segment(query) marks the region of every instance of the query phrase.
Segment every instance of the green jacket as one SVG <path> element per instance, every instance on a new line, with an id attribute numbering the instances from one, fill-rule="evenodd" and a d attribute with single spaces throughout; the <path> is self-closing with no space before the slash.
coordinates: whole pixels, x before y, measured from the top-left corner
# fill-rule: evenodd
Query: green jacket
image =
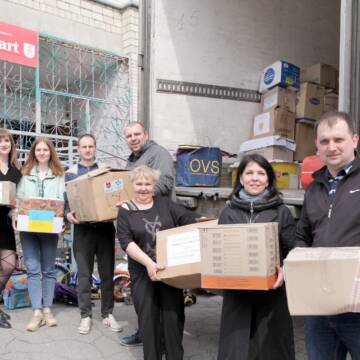
<path id="1" fill-rule="evenodd" d="M 42 185 L 44 194 L 43 198 L 54 198 L 62 200 L 64 199 L 63 196 L 65 188 L 64 176 L 54 176 L 50 168 L 47 175 L 42 181 Z M 17 190 L 17 198 L 37 197 L 41 197 L 39 190 L 38 178 L 36 169 L 35 167 L 31 169 L 29 174 L 22 177 L 18 185 Z"/>

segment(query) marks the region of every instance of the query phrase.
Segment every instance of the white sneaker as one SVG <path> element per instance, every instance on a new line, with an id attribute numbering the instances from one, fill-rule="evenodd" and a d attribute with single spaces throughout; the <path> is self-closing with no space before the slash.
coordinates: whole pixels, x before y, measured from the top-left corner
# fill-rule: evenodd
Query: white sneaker
<path id="1" fill-rule="evenodd" d="M 89 333 L 91 329 L 92 319 L 89 317 L 84 317 L 86 318 L 81 318 L 80 326 L 78 328 L 79 333 L 85 335 Z"/>
<path id="2" fill-rule="evenodd" d="M 121 332 L 123 329 L 120 325 L 116 320 L 112 314 L 109 314 L 107 317 L 102 320 L 102 322 L 105 327 L 109 327 L 111 331 L 117 332 Z"/>

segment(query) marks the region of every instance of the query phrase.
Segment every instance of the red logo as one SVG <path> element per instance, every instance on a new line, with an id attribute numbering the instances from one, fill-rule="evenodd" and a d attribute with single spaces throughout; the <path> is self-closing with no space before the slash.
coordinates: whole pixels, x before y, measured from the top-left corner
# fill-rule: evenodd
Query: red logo
<path id="1" fill-rule="evenodd" d="M 32 67 L 37 67 L 38 45 L 38 35 L 36 32 L 2 22 L 0 22 L 0 60 L 3 60 L 27 66 Z"/>

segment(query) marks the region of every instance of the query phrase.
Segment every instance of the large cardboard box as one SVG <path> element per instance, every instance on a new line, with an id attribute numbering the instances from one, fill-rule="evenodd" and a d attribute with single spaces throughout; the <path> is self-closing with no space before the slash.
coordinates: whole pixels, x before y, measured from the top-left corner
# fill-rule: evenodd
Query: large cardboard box
<path id="1" fill-rule="evenodd" d="M 331 111 L 337 111 L 338 109 L 338 95 L 334 93 L 329 93 L 324 95 L 324 113 Z"/>
<path id="2" fill-rule="evenodd" d="M 299 91 L 297 94 L 296 119 L 305 119 L 315 121 L 323 114 L 324 106 L 324 99 L 325 89 L 320 85 L 309 83 L 302 83 Z"/>
<path id="3" fill-rule="evenodd" d="M 280 136 L 270 136 L 268 137 L 254 139 L 243 142 L 240 146 L 240 153 L 251 154 L 255 153 L 259 154 L 263 156 L 269 160 L 282 161 L 286 161 L 290 162 L 293 160 L 293 156 L 296 146 L 293 140 L 287 139 Z"/>
<path id="4" fill-rule="evenodd" d="M 279 60 L 272 64 L 268 66 L 263 70 L 260 81 L 259 90 L 262 94 L 268 90 L 276 86 L 287 87 L 295 91 L 299 89 L 300 79 L 300 70 L 297 66 L 287 62 Z"/>
<path id="5" fill-rule="evenodd" d="M 17 229 L 19 231 L 49 233 L 61 233 L 63 224 L 64 210 L 64 201 L 58 199 L 40 198 L 36 198 L 18 198 L 18 206 Z"/>
<path id="6" fill-rule="evenodd" d="M 277 135 L 290 139 L 294 140 L 295 118 L 295 114 L 287 110 L 280 107 L 278 107 L 269 110 L 258 115 L 254 118 L 252 136 L 254 138 Z"/>
<path id="7" fill-rule="evenodd" d="M 160 279 L 169 285 L 181 288 L 235 289 L 242 289 L 265 290 L 271 289 L 276 279 L 276 266 L 279 262 L 278 230 L 276 223 L 259 224 L 215 225 L 206 225 L 199 226 L 193 225 L 162 231 L 157 234 L 157 262 L 166 266 L 165 270 L 157 272 Z"/>
<path id="8" fill-rule="evenodd" d="M 294 153 L 294 161 L 302 161 L 306 156 L 315 155 L 317 151 L 315 143 L 315 128 L 313 123 L 297 122 L 295 126 L 295 135 L 296 149 Z"/>
<path id="9" fill-rule="evenodd" d="M 112 220 L 117 217 L 118 210 L 117 203 L 129 200 L 133 198 L 133 193 L 132 186 L 129 175 L 129 171 L 109 168 L 103 168 L 95 170 L 66 183 L 66 190 L 71 211 L 74 211 L 80 222 L 98 222 Z"/>
<path id="10" fill-rule="evenodd" d="M 336 89 L 338 82 L 338 70 L 334 67 L 330 65 L 326 64 L 315 64 L 308 67 L 301 69 L 300 78 L 302 82 L 310 82 L 318 84 L 328 88 Z"/>
<path id="11" fill-rule="evenodd" d="M 360 258 L 360 247 L 340 247 L 338 248 L 296 248 L 290 252 L 284 262 L 287 298 L 290 314 L 295 315 L 334 315 L 349 312 L 360 312 L 359 260 Z"/>
<path id="12" fill-rule="evenodd" d="M 0 205 L 3 205 L 11 207 L 16 207 L 16 184 L 12 182 L 8 181 L 0 181 Z"/>
<path id="13" fill-rule="evenodd" d="M 295 113 L 296 105 L 296 92 L 289 89 L 277 86 L 267 92 L 261 96 L 261 108 L 263 112 L 275 107 L 281 107 L 286 109 L 291 112 Z"/>

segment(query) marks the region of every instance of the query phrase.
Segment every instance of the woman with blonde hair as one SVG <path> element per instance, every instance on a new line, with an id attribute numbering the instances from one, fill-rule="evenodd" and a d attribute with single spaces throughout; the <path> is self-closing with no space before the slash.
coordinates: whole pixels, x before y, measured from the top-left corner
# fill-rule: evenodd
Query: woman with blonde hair
<path id="1" fill-rule="evenodd" d="M 41 325 L 56 326 L 57 322 L 52 313 L 51 308 L 53 300 L 56 272 L 54 266 L 58 239 L 58 235 L 50 233 L 20 232 L 20 238 L 23 251 L 25 265 L 28 277 L 28 288 L 33 310 L 33 315 L 31 320 L 27 325 L 26 330 L 31 331 L 37 331 Z M 36 197 L 58 199 L 63 200 L 64 190 L 64 171 L 58 158 L 53 144 L 48 138 L 40 137 L 33 142 L 27 159 L 22 169 L 22 177 L 17 190 L 17 198 L 23 198 Z M 16 227 L 16 215 L 13 218 L 13 226 Z"/>
<path id="2" fill-rule="evenodd" d="M 160 282 L 156 272 L 162 268 L 156 261 L 156 232 L 196 222 L 197 214 L 173 202 L 167 197 L 154 195 L 155 186 L 161 172 L 142 165 L 131 171 L 131 180 L 134 193 L 133 200 L 125 203 L 120 206 L 117 221 L 117 230 L 118 238 L 122 247 L 128 254 L 132 296 L 135 308 L 138 315 L 140 336 L 143 342 L 144 360 L 157 360 L 162 358 L 162 350 L 164 350 L 166 359 L 175 360 L 183 359 L 183 352 L 182 340 L 185 320 L 183 294 L 182 289 L 178 289 Z"/>
<path id="3" fill-rule="evenodd" d="M 16 258 L 16 248 L 14 231 L 11 225 L 10 212 L 10 206 L 0 205 L 0 295 L 15 268 Z M 0 182 L 5 181 L 9 181 L 17 184 L 20 180 L 21 174 L 17 160 L 17 156 L 16 147 L 12 135 L 5 129 L 0 127 Z M 1 310 L 0 311 L 0 328 L 10 328 L 10 316 Z"/>

